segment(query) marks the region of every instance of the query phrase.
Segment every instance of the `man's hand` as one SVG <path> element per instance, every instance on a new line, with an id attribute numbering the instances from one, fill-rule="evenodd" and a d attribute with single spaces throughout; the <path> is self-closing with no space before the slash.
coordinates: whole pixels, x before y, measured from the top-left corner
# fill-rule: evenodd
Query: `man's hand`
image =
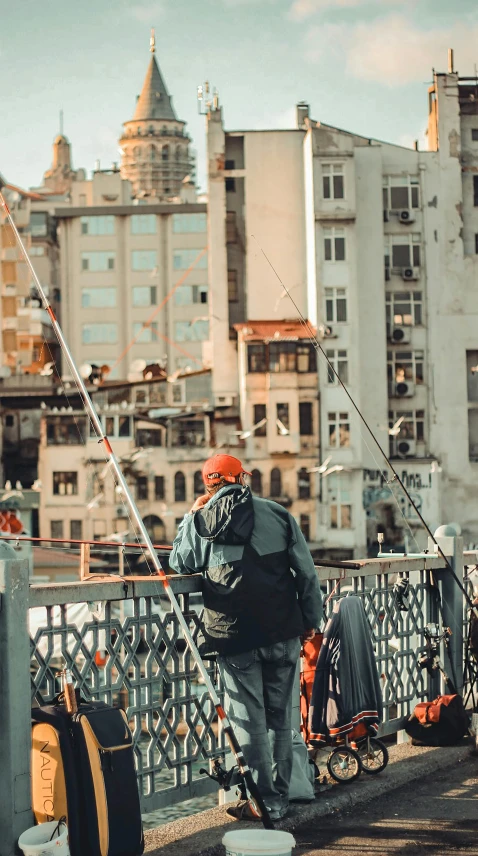
<path id="1" fill-rule="evenodd" d="M 205 494 L 196 498 L 196 499 L 190 510 L 190 513 L 200 510 L 207 503 L 210 498 L 209 494 Z"/>
<path id="2" fill-rule="evenodd" d="M 315 636 L 317 632 L 315 628 L 311 628 L 304 631 L 304 633 L 301 638 L 303 643 L 304 642 L 309 641 Z"/>

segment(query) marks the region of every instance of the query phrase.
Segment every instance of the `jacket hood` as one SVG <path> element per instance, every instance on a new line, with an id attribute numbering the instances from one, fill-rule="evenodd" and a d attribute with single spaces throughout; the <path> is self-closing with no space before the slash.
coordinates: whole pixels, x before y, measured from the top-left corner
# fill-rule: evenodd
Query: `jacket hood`
<path id="1" fill-rule="evenodd" d="M 247 543 L 250 539 L 254 525 L 254 514 L 252 496 L 249 486 L 232 485 L 221 489 L 207 504 L 204 508 L 194 513 L 194 524 L 197 534 L 206 540 L 222 544 L 237 545 Z"/>

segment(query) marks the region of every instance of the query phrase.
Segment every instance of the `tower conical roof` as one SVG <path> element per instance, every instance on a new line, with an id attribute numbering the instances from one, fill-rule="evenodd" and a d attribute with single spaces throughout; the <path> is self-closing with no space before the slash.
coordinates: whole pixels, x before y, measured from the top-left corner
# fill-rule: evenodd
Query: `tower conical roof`
<path id="1" fill-rule="evenodd" d="M 133 121 L 154 119 L 177 120 L 177 117 L 171 103 L 171 96 L 169 96 L 155 57 L 153 54 L 148 68 L 141 93 L 136 105 Z"/>

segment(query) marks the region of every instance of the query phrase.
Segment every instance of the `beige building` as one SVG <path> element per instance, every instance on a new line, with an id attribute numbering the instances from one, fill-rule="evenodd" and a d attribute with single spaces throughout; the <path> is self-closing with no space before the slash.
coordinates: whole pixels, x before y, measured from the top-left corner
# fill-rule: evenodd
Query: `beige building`
<path id="1" fill-rule="evenodd" d="M 190 138 L 185 131 L 185 122 L 178 119 L 172 104 L 172 98 L 168 93 L 155 56 L 155 38 L 152 30 L 150 50 L 152 54 L 141 93 L 138 97 L 135 112 L 132 119 L 124 123 L 124 130 L 119 142 L 122 151 L 121 164 L 121 176 L 130 181 L 135 197 L 152 196 L 161 202 L 179 195 L 183 181 L 194 169 L 189 149 Z"/>
<path id="2" fill-rule="evenodd" d="M 125 378 L 140 373 L 146 365 L 158 364 L 170 374 L 183 369 L 197 370 L 203 367 L 203 348 L 209 337 L 206 205 L 193 202 L 159 203 L 137 206 L 130 196 L 130 183 L 122 179 L 118 171 L 97 171 L 90 182 L 76 182 L 71 206 L 55 210 L 61 254 L 62 316 L 65 334 L 77 363 L 108 367 L 108 379 Z M 188 187 L 183 192 L 188 199 Z"/>

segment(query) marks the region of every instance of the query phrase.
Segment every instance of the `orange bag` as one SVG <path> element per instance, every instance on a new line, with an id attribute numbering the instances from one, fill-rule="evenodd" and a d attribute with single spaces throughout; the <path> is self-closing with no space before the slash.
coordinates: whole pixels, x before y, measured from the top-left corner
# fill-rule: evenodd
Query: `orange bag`
<path id="1" fill-rule="evenodd" d="M 456 693 L 455 695 L 445 695 L 439 696 L 431 702 L 425 702 L 417 703 L 414 709 L 415 716 L 422 725 L 425 725 L 431 723 L 437 723 L 440 721 L 441 707 L 443 706 L 447 707 L 456 697 Z"/>
<path id="2" fill-rule="evenodd" d="M 323 633 L 318 633 L 310 640 L 304 642 L 302 646 L 301 659 L 300 692 L 301 733 L 306 745 L 310 739 L 309 718 L 309 711 L 318 657 L 323 640 Z"/>

